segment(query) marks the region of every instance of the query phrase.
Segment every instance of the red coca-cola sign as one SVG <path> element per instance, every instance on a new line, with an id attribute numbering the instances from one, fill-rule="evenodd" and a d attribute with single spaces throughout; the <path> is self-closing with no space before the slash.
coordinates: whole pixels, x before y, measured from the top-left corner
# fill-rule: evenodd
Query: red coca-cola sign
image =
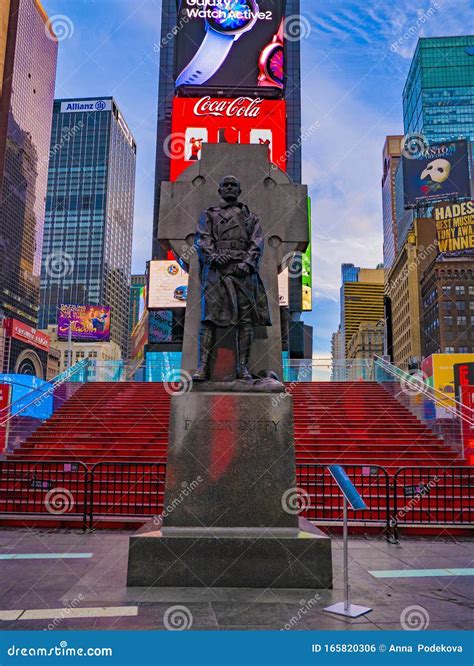
<path id="1" fill-rule="evenodd" d="M 207 96 L 198 100 L 194 107 L 194 114 L 197 116 L 232 117 L 257 118 L 261 113 L 263 99 L 259 98 L 241 97 L 234 99 L 217 99 Z"/>
<path id="2" fill-rule="evenodd" d="M 270 161 L 286 171 L 287 156 L 286 135 L 286 102 L 282 100 L 271 100 L 247 97 L 231 98 L 218 98 L 206 96 L 198 98 L 175 97 L 173 101 L 172 130 L 167 148 L 170 156 L 170 181 L 176 181 L 184 170 L 200 159 L 203 143 L 225 143 L 258 144 L 267 146 Z"/>

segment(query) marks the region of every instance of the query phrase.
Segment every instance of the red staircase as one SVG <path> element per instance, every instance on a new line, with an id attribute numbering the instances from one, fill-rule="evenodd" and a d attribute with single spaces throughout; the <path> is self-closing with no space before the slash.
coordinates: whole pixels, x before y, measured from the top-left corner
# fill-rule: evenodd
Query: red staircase
<path id="1" fill-rule="evenodd" d="M 321 383 L 299 383 L 290 388 L 294 400 L 296 455 L 298 463 L 317 463 L 366 464 L 379 465 L 391 470 L 404 466 L 447 466 L 461 463 L 455 453 L 439 438 L 378 384 L 368 382 Z M 47 421 L 31 435 L 19 449 L 10 455 L 8 459 L 82 461 L 89 466 L 102 461 L 118 462 L 135 461 L 166 461 L 170 398 L 161 383 L 91 383 L 83 386 Z"/>
<path id="2" fill-rule="evenodd" d="M 296 457 L 298 464 L 330 464 L 382 466 L 392 475 L 400 467 L 446 467 L 463 464 L 456 453 L 377 383 L 363 382 L 345 383 L 301 383 L 287 387 L 294 399 Z M 90 383 L 84 385 L 15 451 L 7 457 L 8 461 L 44 461 L 45 475 L 53 469 L 53 461 L 82 462 L 89 468 L 100 462 L 166 462 L 170 398 L 162 383 Z M 157 481 L 148 467 L 146 484 L 138 486 L 136 472 L 123 474 L 112 467 L 104 484 L 94 489 L 94 502 L 98 508 L 96 513 L 106 515 L 116 500 L 130 499 L 135 515 L 155 515 L 156 505 L 151 510 L 151 501 L 157 501 Z M 338 508 L 341 494 L 336 489 L 332 501 L 315 484 L 313 506 L 320 505 L 331 514 L 331 506 Z M 8 489 L 24 488 L 26 472 L 21 469 Z M 0 480 L 0 511 L 6 500 L 8 487 Z M 373 505 L 386 500 L 378 487 L 374 492 Z M 81 490 L 75 502 L 83 504 L 84 494 Z M 27 512 L 29 495 L 23 496 Z M 366 482 L 362 476 L 355 481 Z"/>

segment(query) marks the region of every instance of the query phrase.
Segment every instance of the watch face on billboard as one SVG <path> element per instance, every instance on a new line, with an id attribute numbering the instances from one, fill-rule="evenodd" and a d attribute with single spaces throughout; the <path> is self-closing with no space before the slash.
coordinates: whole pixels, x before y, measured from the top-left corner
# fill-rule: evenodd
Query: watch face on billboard
<path id="1" fill-rule="evenodd" d="M 430 145 L 426 150 L 412 156 L 403 156 L 403 171 L 405 206 L 409 208 L 424 203 L 443 200 L 470 197 L 469 163 L 467 141 L 462 140 Z"/>
<path id="2" fill-rule="evenodd" d="M 283 24 L 286 0 L 179 0 L 175 69 L 176 86 L 199 86 L 229 89 L 266 87 L 278 91 L 283 90 L 284 66 L 284 51 Z"/>

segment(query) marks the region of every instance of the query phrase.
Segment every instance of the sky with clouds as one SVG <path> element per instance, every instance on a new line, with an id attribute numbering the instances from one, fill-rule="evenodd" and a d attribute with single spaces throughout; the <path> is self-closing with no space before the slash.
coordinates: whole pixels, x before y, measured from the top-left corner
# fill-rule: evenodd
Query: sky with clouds
<path id="1" fill-rule="evenodd" d="M 429 0 L 415 3 L 411 0 L 301 0 L 302 24 L 303 179 L 309 186 L 313 204 L 313 311 L 304 317 L 315 329 L 314 348 L 318 355 L 329 356 L 331 334 L 339 324 L 340 264 L 346 262 L 374 268 L 382 259 L 382 215 L 381 200 L 382 150 L 386 134 L 403 134 L 401 94 L 418 37 L 464 35 L 472 21 L 472 0 Z M 55 97 L 70 97 L 114 95 L 137 141 L 137 173 L 134 236 L 133 272 L 142 272 L 151 253 L 158 76 L 161 0 L 43 0 L 43 5 L 57 28 L 64 27 L 64 38 L 60 43 Z"/>

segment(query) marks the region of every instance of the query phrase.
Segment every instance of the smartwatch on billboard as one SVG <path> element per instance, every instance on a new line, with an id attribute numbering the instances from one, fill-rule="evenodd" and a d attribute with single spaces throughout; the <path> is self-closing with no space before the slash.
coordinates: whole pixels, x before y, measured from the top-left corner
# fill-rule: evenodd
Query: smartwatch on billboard
<path id="1" fill-rule="evenodd" d="M 284 23 L 283 20 L 277 33 L 273 38 L 272 42 L 263 49 L 259 59 L 259 68 L 258 85 L 263 87 L 268 86 L 283 88 L 284 66 Z"/>
<path id="2" fill-rule="evenodd" d="M 205 17 L 206 25 L 206 35 L 199 49 L 191 61 L 179 75 L 176 82 L 176 86 L 189 85 L 201 85 L 210 79 L 221 67 L 228 55 L 234 43 L 245 33 L 253 28 L 258 18 L 259 8 L 256 0 L 222 0 L 222 8 L 207 0 L 204 9 L 210 13 Z"/>

